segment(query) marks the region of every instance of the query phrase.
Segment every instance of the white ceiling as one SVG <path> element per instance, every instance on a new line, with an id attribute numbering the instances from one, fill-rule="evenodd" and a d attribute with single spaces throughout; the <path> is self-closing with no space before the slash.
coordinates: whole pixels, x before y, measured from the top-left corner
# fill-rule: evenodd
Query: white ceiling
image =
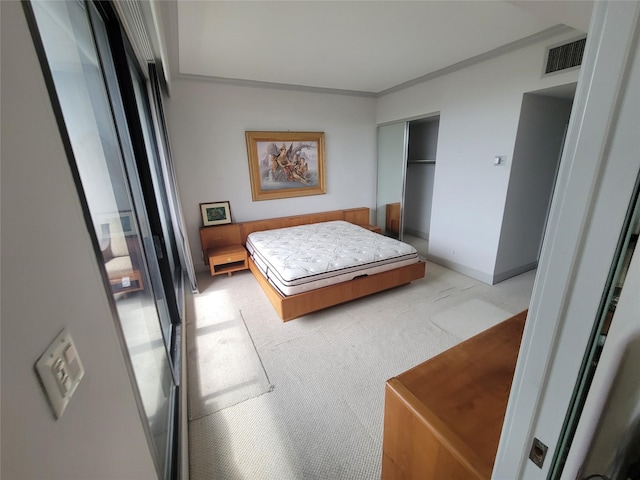
<path id="1" fill-rule="evenodd" d="M 179 71 L 183 74 L 230 79 L 345 90 L 376 94 L 450 66 L 473 58 L 561 24 L 587 32 L 593 2 L 576 0 L 492 1 L 255 1 L 204 1 L 178 0 Z"/>

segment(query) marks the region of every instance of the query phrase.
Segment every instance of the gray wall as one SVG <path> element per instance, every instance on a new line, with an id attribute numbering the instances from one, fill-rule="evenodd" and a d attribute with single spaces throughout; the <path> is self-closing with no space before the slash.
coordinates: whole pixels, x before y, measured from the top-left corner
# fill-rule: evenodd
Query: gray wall
<path id="1" fill-rule="evenodd" d="M 207 269 L 202 259 L 199 232 L 202 221 L 198 203 L 226 200 L 230 202 L 233 222 L 363 206 L 375 209 L 376 161 L 375 99 L 323 93 L 228 85 L 195 79 L 173 78 L 171 98 L 166 107 L 170 138 L 188 235 L 196 269 L 203 271 Z M 326 195 L 320 195 L 253 202 L 251 192 L 245 132 L 252 131 L 321 131 L 325 133 L 326 176 Z"/>
<path id="2" fill-rule="evenodd" d="M 2 265 L 1 340 L 1 452 L 2 479 L 110 479 L 121 478 L 152 479 L 156 475 L 114 324 L 103 281 L 88 232 L 38 61 L 20 2 L 1 2 L 1 155 L 2 159 L 1 192 Z M 86 373 L 61 420 L 54 419 L 33 369 L 34 363 L 63 327 L 70 329 Z"/>
<path id="3" fill-rule="evenodd" d="M 381 124 L 419 117 L 432 112 L 440 112 L 436 169 L 429 237 L 429 259 L 488 283 L 493 282 L 501 230 L 523 93 L 577 81 L 579 70 L 574 70 L 540 78 L 546 46 L 576 37 L 576 32 L 569 32 L 505 54 L 378 98 L 376 121 Z M 507 155 L 507 164 L 501 168 L 493 167 L 493 160 L 496 155 Z"/>
<path id="4" fill-rule="evenodd" d="M 523 98 L 511 169 L 494 275 L 494 283 L 536 267 L 555 179 L 564 132 L 571 112 L 572 101 L 563 99 L 531 94 L 525 94 Z"/>
<path id="5" fill-rule="evenodd" d="M 292 88 L 269 88 L 212 81 L 196 78 L 186 78 L 178 72 L 177 6 L 174 2 L 160 2 L 168 50 L 171 75 L 171 97 L 166 106 L 167 121 L 187 232 L 196 270 L 206 271 L 202 258 L 198 229 L 202 223 L 198 203 L 222 200 L 230 201 L 233 221 L 242 221 L 362 206 L 371 208 L 373 217 L 376 204 L 376 125 L 375 120 L 376 98 L 358 97 Z M 245 135 L 246 130 L 267 131 L 325 131 L 326 175 L 326 194 L 311 196 L 252 202 Z"/>

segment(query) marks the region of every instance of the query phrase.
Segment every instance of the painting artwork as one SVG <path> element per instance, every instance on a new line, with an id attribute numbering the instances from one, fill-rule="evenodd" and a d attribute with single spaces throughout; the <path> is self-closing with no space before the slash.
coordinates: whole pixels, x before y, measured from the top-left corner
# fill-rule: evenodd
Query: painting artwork
<path id="1" fill-rule="evenodd" d="M 252 193 L 252 197 L 254 201 L 322 194 L 326 193 L 325 182 L 324 145 L 324 132 L 251 132 L 247 131 L 246 137 Z"/>
<path id="2" fill-rule="evenodd" d="M 230 204 L 227 200 L 223 202 L 204 203 L 200 204 L 201 212 L 204 226 L 208 226 L 231 223 Z"/>

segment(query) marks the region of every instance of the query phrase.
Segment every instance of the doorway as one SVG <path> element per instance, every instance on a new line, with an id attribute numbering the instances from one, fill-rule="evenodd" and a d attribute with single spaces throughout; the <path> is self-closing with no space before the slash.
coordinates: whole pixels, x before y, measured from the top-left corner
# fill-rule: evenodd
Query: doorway
<path id="1" fill-rule="evenodd" d="M 522 102 L 511 168 L 493 280 L 494 284 L 537 267 L 559 166 L 566 132 L 575 94 L 576 82 L 558 87 L 525 93 Z"/>
<path id="2" fill-rule="evenodd" d="M 427 256 L 436 165 L 437 145 L 440 116 L 436 115 L 409 122 L 408 147 L 404 210 L 402 229 L 402 236 L 405 241 L 412 244 L 422 255 Z"/>

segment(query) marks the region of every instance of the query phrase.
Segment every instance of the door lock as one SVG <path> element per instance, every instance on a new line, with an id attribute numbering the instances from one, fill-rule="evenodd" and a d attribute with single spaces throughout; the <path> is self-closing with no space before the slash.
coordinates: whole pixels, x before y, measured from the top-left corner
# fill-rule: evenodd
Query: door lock
<path id="1" fill-rule="evenodd" d="M 540 468 L 542 468 L 547 451 L 548 447 L 538 439 L 534 438 L 531 449 L 529 455 L 529 459 L 536 465 Z"/>

